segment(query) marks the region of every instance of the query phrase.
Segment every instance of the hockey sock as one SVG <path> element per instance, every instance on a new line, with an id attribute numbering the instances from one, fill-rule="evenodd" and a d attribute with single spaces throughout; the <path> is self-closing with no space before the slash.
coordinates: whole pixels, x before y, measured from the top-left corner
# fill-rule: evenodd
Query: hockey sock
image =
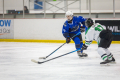
<path id="1" fill-rule="evenodd" d="M 111 52 L 107 49 L 103 49 L 105 50 L 108 57 L 108 60 L 112 60 L 112 56 L 113 56 Z"/>
<path id="2" fill-rule="evenodd" d="M 104 61 L 108 59 L 108 57 L 104 49 L 105 48 L 99 47 L 98 48 L 98 52 L 101 57 Z"/>

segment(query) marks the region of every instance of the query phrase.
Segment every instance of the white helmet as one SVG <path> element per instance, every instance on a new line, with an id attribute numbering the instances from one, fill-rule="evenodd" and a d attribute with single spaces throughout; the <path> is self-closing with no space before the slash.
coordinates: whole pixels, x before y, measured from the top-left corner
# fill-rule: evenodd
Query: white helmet
<path id="1" fill-rule="evenodd" d="M 73 12 L 71 11 L 67 11 L 65 15 L 66 16 L 73 16 Z"/>

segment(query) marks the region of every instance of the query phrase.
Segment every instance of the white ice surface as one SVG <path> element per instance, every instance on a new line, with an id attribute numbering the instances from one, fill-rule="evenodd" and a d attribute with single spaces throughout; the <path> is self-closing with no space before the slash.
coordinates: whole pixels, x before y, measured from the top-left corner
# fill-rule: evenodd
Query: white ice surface
<path id="1" fill-rule="evenodd" d="M 103 65 L 105 66 L 102 66 L 99 64 L 102 60 L 97 52 L 97 44 L 91 44 L 87 51 L 83 51 L 86 52 L 88 54 L 88 58 L 82 59 L 78 58 L 77 54 L 76 52 L 54 60 L 42 64 L 38 64 L 31 62 L 31 59 L 39 60 L 40 61 L 44 61 L 37 58 L 42 57 L 44 57 L 51 53 L 51 52 L 63 44 L 42 43 L 24 43 L 6 42 L 0 42 L 0 80 L 120 80 L 120 44 L 112 44 L 110 48 L 109 49 L 113 54 L 116 60 L 116 64 L 109 64 L 109 66 Z M 53 58 L 53 57 L 61 55 L 71 51 L 75 50 L 75 48 L 74 44 L 66 44 L 56 52 L 47 59 L 49 59 Z"/>

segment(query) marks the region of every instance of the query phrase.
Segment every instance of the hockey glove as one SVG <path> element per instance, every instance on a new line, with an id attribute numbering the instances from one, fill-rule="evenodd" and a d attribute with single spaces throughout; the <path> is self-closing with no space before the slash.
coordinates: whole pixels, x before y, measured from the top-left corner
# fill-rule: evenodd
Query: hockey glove
<path id="1" fill-rule="evenodd" d="M 81 33 L 85 31 L 85 27 L 80 27 L 80 29 Z"/>
<path id="2" fill-rule="evenodd" d="M 86 50 L 88 46 L 87 46 L 84 44 L 83 43 L 82 50 Z"/>
<path id="3" fill-rule="evenodd" d="M 67 37 L 66 39 L 66 43 L 70 43 L 71 39 L 70 41 L 70 37 Z"/>

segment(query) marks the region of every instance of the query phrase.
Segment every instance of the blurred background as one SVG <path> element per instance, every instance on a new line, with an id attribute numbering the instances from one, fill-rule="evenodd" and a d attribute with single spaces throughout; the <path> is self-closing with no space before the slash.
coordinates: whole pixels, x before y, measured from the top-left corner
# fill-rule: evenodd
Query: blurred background
<path id="1" fill-rule="evenodd" d="M 73 11 L 74 15 L 80 15 L 86 18 L 88 17 L 95 18 L 120 18 L 120 0 L 0 0 L 0 18 L 32 18 L 30 19 L 35 18 L 65 18 L 65 16 L 64 16 L 66 11 L 71 10 Z"/>

